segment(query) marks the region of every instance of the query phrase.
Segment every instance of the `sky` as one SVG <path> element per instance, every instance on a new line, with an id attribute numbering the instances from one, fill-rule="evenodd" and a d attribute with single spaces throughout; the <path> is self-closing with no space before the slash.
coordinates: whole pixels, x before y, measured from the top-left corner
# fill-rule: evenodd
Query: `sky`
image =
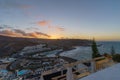
<path id="1" fill-rule="evenodd" d="M 4 35 L 16 37 L 25 37 L 44 38 L 55 39 L 64 38 L 91 39 L 95 38 L 96 40 L 103 41 L 120 41 L 120 0 L 0 0 L 0 35 Z"/>

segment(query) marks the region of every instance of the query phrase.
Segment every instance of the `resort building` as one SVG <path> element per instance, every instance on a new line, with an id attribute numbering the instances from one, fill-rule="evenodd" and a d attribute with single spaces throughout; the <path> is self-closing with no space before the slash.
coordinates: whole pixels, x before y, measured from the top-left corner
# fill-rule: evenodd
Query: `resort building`
<path id="1" fill-rule="evenodd" d="M 114 64 L 114 62 L 110 60 L 109 59 L 104 57 L 99 57 L 101 58 L 96 58 L 92 60 L 88 60 L 78 61 L 67 64 L 66 63 L 63 67 L 54 69 L 52 70 L 46 71 L 42 73 L 44 80 L 75 80 L 82 79 L 82 78 L 92 74 L 98 71 L 98 70 L 102 70 L 106 69 Z M 99 66 L 99 68 L 96 67 Z M 102 64 L 97 64 L 100 63 Z M 89 78 L 87 79 L 89 80 Z"/>
<path id="2" fill-rule="evenodd" d="M 50 48 L 44 47 L 47 45 L 45 44 L 39 44 L 41 45 L 31 46 L 23 47 L 25 48 L 20 51 L 20 55 L 25 55 L 39 52 L 43 51 L 47 51 L 52 49 Z"/>

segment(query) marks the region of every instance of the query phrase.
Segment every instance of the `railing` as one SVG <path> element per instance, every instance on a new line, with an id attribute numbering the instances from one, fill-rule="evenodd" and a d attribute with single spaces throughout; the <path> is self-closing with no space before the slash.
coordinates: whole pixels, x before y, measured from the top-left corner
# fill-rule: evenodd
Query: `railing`
<path id="1" fill-rule="evenodd" d="M 42 75 L 44 75 L 51 74 L 56 72 L 61 71 L 61 72 L 69 67 L 73 67 L 79 64 L 88 63 L 86 62 L 91 63 L 90 69 L 82 68 L 84 69 L 77 69 L 73 72 L 72 72 L 74 76 L 74 78 L 75 80 L 81 78 L 90 74 L 91 73 L 93 73 L 99 70 L 103 69 L 112 65 L 113 65 L 113 61 L 107 58 L 103 57 L 99 57 L 94 59 L 88 60 L 83 60 L 68 64 L 63 65 L 61 68 L 57 68 L 57 67 L 51 70 L 43 72 Z M 65 80 L 67 75 L 65 74 L 61 74 L 60 76 L 54 77 L 53 76 L 52 80 Z M 74 74 L 77 72 L 81 74 L 78 75 Z M 82 70 L 86 70 L 87 71 L 82 71 Z"/>

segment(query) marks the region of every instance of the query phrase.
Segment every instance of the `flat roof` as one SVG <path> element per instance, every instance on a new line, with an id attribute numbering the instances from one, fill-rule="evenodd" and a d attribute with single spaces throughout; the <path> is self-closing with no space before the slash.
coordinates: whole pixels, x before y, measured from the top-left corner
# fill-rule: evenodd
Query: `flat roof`
<path id="1" fill-rule="evenodd" d="M 103 70 L 99 71 L 88 76 L 78 80 L 120 80 L 120 63 L 117 64 Z"/>
<path id="2" fill-rule="evenodd" d="M 60 56 L 61 59 L 63 59 L 69 63 L 76 62 L 78 60 L 68 57 L 64 56 Z"/>

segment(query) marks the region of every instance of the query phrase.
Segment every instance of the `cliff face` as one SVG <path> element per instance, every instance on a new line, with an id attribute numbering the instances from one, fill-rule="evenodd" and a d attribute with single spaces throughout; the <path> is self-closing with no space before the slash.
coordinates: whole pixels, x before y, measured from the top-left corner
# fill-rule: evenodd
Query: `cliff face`
<path id="1" fill-rule="evenodd" d="M 88 40 L 74 39 L 58 39 L 54 40 L 50 39 L 40 39 L 30 38 L 26 38 L 12 37 L 4 36 L 0 36 L 0 57 L 9 56 L 12 54 L 13 54 L 19 51 L 25 47 L 26 46 L 31 46 L 36 45 L 42 43 L 47 43 L 49 47 L 57 46 L 57 48 L 60 48 L 69 49 L 73 46 L 87 46 L 92 42 Z"/>

